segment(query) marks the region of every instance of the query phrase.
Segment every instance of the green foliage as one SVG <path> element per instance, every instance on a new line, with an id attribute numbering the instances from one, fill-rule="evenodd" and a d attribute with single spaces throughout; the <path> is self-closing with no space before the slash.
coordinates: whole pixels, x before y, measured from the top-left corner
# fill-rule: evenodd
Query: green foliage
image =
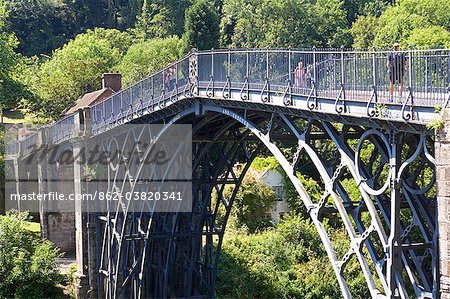
<path id="1" fill-rule="evenodd" d="M 303 203 L 300 196 L 291 181 L 284 172 L 284 179 L 285 197 L 289 208 L 297 214 L 305 219 L 309 219 L 309 215 L 304 204 Z M 303 175 L 297 172 L 297 176 L 305 189 L 310 198 L 317 202 L 321 199 L 322 193 L 319 186 L 315 180 L 311 178 L 307 178 Z"/>
<path id="2" fill-rule="evenodd" d="M 413 47 L 418 48 L 425 48 L 446 47 L 450 47 L 450 32 L 442 27 L 438 26 L 432 26 L 424 28 L 416 28 L 411 31 L 409 36 L 406 40 L 405 43 Z"/>
<path id="3" fill-rule="evenodd" d="M 383 117 L 387 117 L 388 115 L 388 110 L 387 106 L 381 103 L 376 103 L 375 106 L 375 116 L 378 117 L 382 118 Z"/>
<path id="4" fill-rule="evenodd" d="M 87 30 L 85 34 L 90 35 L 100 40 L 104 40 L 108 41 L 113 48 L 118 50 L 120 55 L 125 55 L 131 45 L 135 42 L 135 38 L 133 35 L 126 32 L 115 29 L 96 28 L 92 30 Z"/>
<path id="5" fill-rule="evenodd" d="M 246 229 L 251 232 L 258 231 L 273 225 L 270 218 L 267 214 L 274 205 L 276 201 L 276 195 L 274 190 L 269 186 L 257 178 L 258 173 L 254 171 L 249 171 L 244 178 L 242 183 L 236 194 L 230 216 L 232 218 L 228 221 L 233 226 L 239 229 Z M 233 185 L 229 185 L 224 188 L 223 196 L 226 200 L 230 199 L 234 189 Z M 217 218 L 218 224 L 223 221 L 225 214 L 225 208 L 220 204 Z M 215 189 L 212 194 L 212 198 L 213 206 L 220 200 Z"/>
<path id="6" fill-rule="evenodd" d="M 42 241 L 34 234 L 27 230 L 25 221 L 29 219 L 27 214 L 10 213 L 4 216 L 0 216 L 0 297 L 5 298 L 44 298 L 55 297 L 58 293 L 56 286 L 59 280 L 55 260 L 59 256 L 58 249 L 53 249 L 49 241 Z"/>
<path id="7" fill-rule="evenodd" d="M 75 263 L 71 264 L 66 274 L 66 278 L 68 286 L 69 292 L 72 298 L 75 298 L 76 294 L 75 295 L 76 287 L 76 279 L 77 265 L 78 264 Z"/>
<path id="8" fill-rule="evenodd" d="M 341 0 L 317 0 L 310 11 L 310 13 L 313 17 L 309 20 L 312 24 L 315 30 L 314 35 L 315 42 L 317 46 L 326 46 L 337 47 L 351 44 L 351 38 L 350 31 L 347 25 L 346 12 L 343 8 L 345 2 Z"/>
<path id="9" fill-rule="evenodd" d="M 256 234 L 245 235 L 242 232 L 226 237 L 223 246 L 218 271 L 216 294 L 218 298 L 340 298 L 340 290 L 333 271 L 314 225 L 310 221 L 293 214 L 287 215 L 275 228 Z M 352 281 L 350 287 L 354 298 L 367 298 L 368 294 L 365 285 L 365 281 L 357 263 L 352 259 L 348 266 L 348 274 Z M 346 238 L 344 230 L 330 230 L 333 238 L 342 240 Z M 348 246 L 346 242 L 335 243 L 338 253 L 345 252 Z"/>
<path id="10" fill-rule="evenodd" d="M 216 7 L 208 0 L 196 0 L 192 6 L 186 11 L 185 28 L 185 32 L 183 37 L 184 43 L 184 52 L 187 52 L 193 48 L 200 50 L 205 50 L 219 47 L 220 25 L 220 18 Z"/>
<path id="11" fill-rule="evenodd" d="M 429 44 L 438 40 L 438 46 L 448 41 L 448 32 L 450 29 L 450 2 L 445 0 L 424 0 L 422 1 L 408 0 L 397 1 L 397 4 L 388 8 L 379 18 L 379 28 L 374 42 L 374 46 L 386 48 L 391 47 L 394 42 L 398 41 L 405 45 L 411 42 L 418 46 L 434 46 Z M 431 33 L 439 35 L 435 38 L 426 35 Z M 439 41 L 440 38 L 444 38 L 443 42 Z"/>
<path id="12" fill-rule="evenodd" d="M 370 16 L 359 16 L 353 24 L 351 29 L 351 33 L 353 37 L 353 47 L 357 49 L 362 49 L 370 47 L 377 33 L 378 25 L 378 21 L 377 17 L 368 15 Z"/>
<path id="13" fill-rule="evenodd" d="M 20 81 L 20 69 L 22 65 L 21 57 L 17 54 L 15 52 L 18 42 L 15 35 L 7 32 L 6 24 L 8 15 L 5 5 L 0 0 L 0 105 L 4 108 L 14 108 L 21 97 L 30 97 L 25 87 Z"/>
<path id="14" fill-rule="evenodd" d="M 437 133 L 441 131 L 444 128 L 445 124 L 445 123 L 441 115 L 436 117 L 434 117 L 426 126 L 428 129 L 432 129 Z"/>
<path id="15" fill-rule="evenodd" d="M 19 51 L 25 55 L 30 56 L 42 54 L 51 54 L 52 50 L 61 46 L 80 33 L 92 28 L 105 26 L 107 19 L 107 0 L 32 0 L 13 0 L 8 2 L 8 7 L 11 12 L 11 30 L 16 33 L 20 42 Z"/>
<path id="16" fill-rule="evenodd" d="M 78 98 L 88 91 L 100 89 L 101 85 L 101 77 L 102 73 L 111 72 L 121 59 L 121 53 L 126 45 L 122 43 L 115 44 L 114 42 L 101 37 L 111 35 L 117 37 L 117 40 L 122 40 L 123 36 L 120 32 L 101 30 L 97 31 L 88 31 L 87 33 L 79 35 L 72 41 L 67 44 L 62 48 L 55 51 L 51 59 L 45 62 L 40 69 L 38 81 L 38 94 L 40 98 L 38 105 L 40 112 L 45 115 L 56 118 L 66 109 L 72 106 Z"/>
<path id="17" fill-rule="evenodd" d="M 11 0 L 8 6 L 10 13 L 11 30 L 15 32 L 20 42 L 19 51 L 25 55 L 30 56 L 40 54 L 50 54 L 52 50 L 60 46 L 66 42 L 68 38 L 73 37 L 74 32 L 67 34 L 68 32 L 73 31 L 76 23 L 75 17 L 71 12 L 67 2 L 63 1 L 35 0 Z"/>
<path id="18" fill-rule="evenodd" d="M 233 213 L 235 216 L 238 225 L 244 225 L 248 227 L 249 231 L 253 232 L 261 228 L 260 224 L 269 224 L 266 222 L 260 220 L 263 219 L 267 219 L 266 213 L 272 208 L 276 200 L 276 195 L 274 190 L 269 186 L 256 178 L 256 176 L 251 174 L 246 176 L 236 195 L 234 202 L 234 209 Z"/>
<path id="19" fill-rule="evenodd" d="M 280 169 L 281 167 L 278 161 L 275 157 L 271 156 L 267 157 L 256 157 L 253 161 L 250 168 L 260 172 L 266 170 L 271 170 Z"/>
<path id="20" fill-rule="evenodd" d="M 125 85 L 128 85 L 143 78 L 144 77 L 160 69 L 169 63 L 177 60 L 180 56 L 181 41 L 176 36 L 164 39 L 154 39 L 135 44 L 129 48 L 128 52 L 123 58 L 121 63 L 118 67 L 118 70 L 123 74 L 123 81 Z"/>
<path id="21" fill-rule="evenodd" d="M 312 1 L 294 0 L 290 1 L 282 0 L 225 0 L 223 4 L 223 13 L 221 25 L 222 36 L 221 41 L 223 46 L 230 45 L 234 47 L 289 47 L 328 46 L 348 45 L 350 36 L 347 24 L 346 13 L 343 9 L 344 2 L 339 0 L 324 0 Z"/>
<path id="22" fill-rule="evenodd" d="M 191 2 L 188 0 L 183 0 L 179 1 L 173 0 L 169 1 L 155 0 L 151 1 L 149 0 L 143 0 L 141 12 L 137 19 L 136 28 L 132 31 L 139 37 L 145 39 L 169 37 L 173 35 L 181 36 L 184 31 L 184 22 L 185 12 Z"/>

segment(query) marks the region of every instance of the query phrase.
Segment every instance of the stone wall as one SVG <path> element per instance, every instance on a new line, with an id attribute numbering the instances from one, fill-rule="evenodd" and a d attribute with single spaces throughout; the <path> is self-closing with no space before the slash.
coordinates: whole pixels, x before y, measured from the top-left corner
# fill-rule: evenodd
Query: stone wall
<path id="1" fill-rule="evenodd" d="M 440 271 L 441 275 L 440 280 L 440 290 L 442 299 L 450 299 L 450 109 L 446 109 L 443 113 L 443 119 L 445 124 L 443 129 L 437 134 L 435 147 L 436 167 L 437 192 L 438 208 L 439 249 L 440 263 Z"/>
<path id="2" fill-rule="evenodd" d="M 47 239 L 54 243 L 55 245 L 68 255 L 73 255 L 75 252 L 75 212 L 53 212 L 47 214 L 46 220 L 47 224 L 46 230 L 46 234 Z"/>

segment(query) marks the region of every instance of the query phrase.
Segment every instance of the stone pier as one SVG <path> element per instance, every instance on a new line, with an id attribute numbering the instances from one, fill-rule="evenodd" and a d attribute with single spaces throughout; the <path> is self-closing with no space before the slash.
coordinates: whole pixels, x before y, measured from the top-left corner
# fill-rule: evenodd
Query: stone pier
<path id="1" fill-rule="evenodd" d="M 444 128 L 437 133 L 436 138 L 435 150 L 436 164 L 436 171 L 438 210 L 438 228 L 439 232 L 440 280 L 439 278 L 441 298 L 444 299 L 450 299 L 450 108 L 444 110 L 442 115 L 444 123 Z"/>

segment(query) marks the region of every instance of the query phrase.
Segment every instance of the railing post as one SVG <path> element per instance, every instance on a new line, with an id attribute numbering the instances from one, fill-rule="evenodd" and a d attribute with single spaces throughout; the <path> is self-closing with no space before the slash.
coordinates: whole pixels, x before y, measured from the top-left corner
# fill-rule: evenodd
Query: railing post
<path id="1" fill-rule="evenodd" d="M 147 79 L 145 79 L 141 81 L 140 84 L 140 89 L 141 91 L 140 98 L 143 103 L 144 99 L 144 81 Z"/>
<path id="2" fill-rule="evenodd" d="M 227 71 L 227 75 L 230 79 L 231 73 L 231 51 L 229 47 L 228 49 L 228 54 L 227 59 L 228 67 Z"/>
<path id="3" fill-rule="evenodd" d="M 151 93 L 151 97 L 152 103 L 153 105 L 154 96 L 155 98 L 154 89 L 154 74 L 151 78 L 151 91 L 152 89 Z"/>
<path id="4" fill-rule="evenodd" d="M 215 75 L 214 74 L 214 48 L 212 48 L 211 51 L 211 76 Z"/>
<path id="5" fill-rule="evenodd" d="M 92 127 L 91 112 L 91 107 L 85 107 L 84 109 L 83 107 L 84 120 L 84 133 L 85 135 L 89 135 L 92 131 Z"/>
<path id="6" fill-rule="evenodd" d="M 188 63 L 189 63 L 189 91 L 192 94 L 198 94 L 198 89 L 197 91 L 198 85 L 198 70 L 199 66 L 198 59 L 197 50 L 193 48 L 191 51 L 191 55 L 190 55 Z"/>
<path id="7" fill-rule="evenodd" d="M 270 101 L 270 92 L 269 73 L 269 48 L 267 48 L 266 51 L 266 69 L 265 80 L 260 96 L 261 94 L 261 99 L 263 103 Z M 266 89 L 267 87 L 267 94 L 265 97 L 264 93 Z"/>
<path id="8" fill-rule="evenodd" d="M 313 50 L 313 64 L 314 82 L 314 87 L 315 85 L 314 92 L 314 97 L 317 98 L 318 81 L 317 78 L 317 65 L 316 67 L 317 61 L 316 52 L 316 48 L 314 45 Z"/>
<path id="9" fill-rule="evenodd" d="M 249 52 L 247 48 L 246 50 L 246 76 L 249 81 Z"/>
<path id="10" fill-rule="evenodd" d="M 214 93 L 214 65 L 214 48 L 212 48 L 211 51 L 211 75 L 212 83 L 213 95 Z"/>
<path id="11" fill-rule="evenodd" d="M 345 74 L 344 67 L 345 69 L 344 56 L 344 46 L 341 46 L 341 52 L 340 56 L 341 60 L 341 83 L 342 93 L 342 97 L 345 103 L 346 96 L 345 93 Z"/>
<path id="12" fill-rule="evenodd" d="M 178 86 L 178 73 L 179 75 L 178 71 L 179 71 L 178 67 L 179 63 L 177 61 L 175 69 L 175 83 L 177 88 Z"/>
<path id="13" fill-rule="evenodd" d="M 376 49 L 377 48 L 373 47 L 372 67 L 373 75 L 373 86 L 375 103 L 377 103 L 377 93 L 378 87 L 377 68 L 377 64 Z"/>
<path id="14" fill-rule="evenodd" d="M 124 110 L 123 97 L 123 91 L 121 91 L 120 94 L 120 109 L 119 109 L 121 113 L 122 115 Z"/>
<path id="15" fill-rule="evenodd" d="M 269 48 L 267 48 L 266 51 L 266 79 L 268 83 L 269 77 Z"/>
<path id="16" fill-rule="evenodd" d="M 223 89 L 223 93 L 224 98 L 231 98 L 231 52 L 230 48 L 228 48 L 227 59 L 227 69 L 226 82 Z M 225 91 L 228 87 L 227 93 L 225 93 Z"/>
<path id="17" fill-rule="evenodd" d="M 377 48 L 373 47 L 372 60 L 372 70 L 373 82 L 373 86 L 374 90 L 378 90 L 378 85 L 377 68 L 377 54 L 376 49 Z"/>
<path id="18" fill-rule="evenodd" d="M 402 106 L 402 118 L 407 121 L 411 119 L 414 119 L 414 113 L 413 109 L 414 103 L 412 80 L 412 59 L 413 59 L 411 46 L 409 44 L 408 49 L 409 47 L 408 54 L 408 84 L 408 96 Z M 406 111 L 406 107 L 409 101 L 410 101 L 409 115 Z"/>
<path id="19" fill-rule="evenodd" d="M 288 79 L 290 83 L 291 85 L 292 83 L 292 67 L 291 63 L 292 57 L 291 59 L 292 53 L 291 54 L 291 49 L 289 46 L 288 51 L 288 73 L 289 71 L 288 75 Z"/>
<path id="20" fill-rule="evenodd" d="M 412 91 L 413 86 L 412 81 L 412 58 L 413 60 L 412 54 L 412 50 L 410 44 L 408 47 L 408 57 L 409 55 L 408 64 L 408 68 L 409 90 L 412 96 Z M 412 102 L 411 104 L 413 104 Z"/>

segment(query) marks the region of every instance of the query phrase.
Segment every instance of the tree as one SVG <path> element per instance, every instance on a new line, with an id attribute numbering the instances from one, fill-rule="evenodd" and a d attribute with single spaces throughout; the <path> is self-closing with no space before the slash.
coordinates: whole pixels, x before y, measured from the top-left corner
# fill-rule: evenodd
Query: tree
<path id="1" fill-rule="evenodd" d="M 350 46 L 350 33 L 347 25 L 346 12 L 344 9 L 344 2 L 341 0 L 317 0 L 310 11 L 310 15 L 314 17 L 308 20 L 313 24 L 315 30 L 314 35 L 315 45 L 322 47 L 329 46 L 331 47 Z"/>
<path id="2" fill-rule="evenodd" d="M 267 214 L 275 204 L 276 200 L 276 194 L 273 188 L 258 179 L 256 175 L 260 172 L 251 169 L 245 176 L 241 185 L 236 194 L 230 216 L 232 225 L 238 228 L 246 227 L 250 233 L 269 227 L 273 225 L 270 218 L 267 217 Z M 219 208 L 216 223 L 220 223 L 224 220 L 225 212 L 224 206 L 220 204 L 220 199 L 216 190 L 213 190 L 212 197 L 212 207 L 219 201 Z M 234 187 L 228 184 L 223 191 L 223 196 L 226 200 L 230 199 L 234 191 Z"/>
<path id="3" fill-rule="evenodd" d="M 248 173 L 244 179 L 242 184 L 238 191 L 234 200 L 234 207 L 233 211 L 237 224 L 241 226 L 244 225 L 248 227 L 249 231 L 253 232 L 258 229 L 260 225 L 266 226 L 267 224 L 264 223 L 267 219 L 266 215 L 274 205 L 276 201 L 276 193 L 271 187 L 257 179 L 256 174 Z M 231 194 L 225 193 L 226 198 L 230 198 Z"/>
<path id="4" fill-rule="evenodd" d="M 164 39 L 154 39 L 135 44 L 131 46 L 118 67 L 118 70 L 122 73 L 124 85 L 128 85 L 143 78 L 152 73 L 159 70 L 167 64 L 176 60 L 180 57 L 181 40 L 177 37 L 171 37 Z"/>
<path id="5" fill-rule="evenodd" d="M 310 22 L 309 11 L 311 4 L 300 0 L 289 1 L 281 0 L 225 0 L 223 4 L 223 14 L 221 26 L 222 36 L 221 40 L 224 47 L 228 44 L 233 47 L 304 47 L 312 44 L 312 39 L 313 27 Z"/>
<path id="6" fill-rule="evenodd" d="M 62 1 L 36 0 L 13 0 L 8 2 L 8 9 L 10 13 L 9 22 L 10 20 L 10 30 L 16 34 L 20 42 L 18 51 L 24 55 L 31 56 L 41 54 L 50 54 L 52 50 L 63 45 L 66 41 L 74 36 L 76 24 L 76 16 L 72 14 L 70 6 Z"/>
<path id="7" fill-rule="evenodd" d="M 87 33 L 78 35 L 75 39 L 67 44 L 62 48 L 55 51 L 51 59 L 45 62 L 40 69 L 38 83 L 38 94 L 40 98 L 38 105 L 41 113 L 56 118 L 66 109 L 72 106 L 78 98 L 86 92 L 92 91 L 100 88 L 101 84 L 101 77 L 102 73 L 111 72 L 121 59 L 120 48 L 125 47 L 122 45 L 113 45 L 113 42 L 101 37 L 106 35 L 106 31 L 88 31 Z"/>
<path id="8" fill-rule="evenodd" d="M 335 275 L 314 224 L 308 219 L 304 219 L 294 214 L 285 214 L 285 216 L 275 228 L 253 234 L 247 234 L 242 231 L 235 232 L 227 230 L 223 244 L 218 268 L 216 292 L 218 298 L 338 298 L 342 297 Z M 353 298 L 369 298 L 370 294 L 359 264 L 353 257 L 346 266 L 346 277 L 349 282 L 349 287 Z M 337 241 L 332 244 L 338 256 L 343 256 L 348 249 L 349 244 L 345 229 L 334 229 L 324 224 L 332 239 Z"/>
<path id="9" fill-rule="evenodd" d="M 185 32 L 183 37 L 184 41 L 184 51 L 187 52 L 193 48 L 200 50 L 204 50 L 219 47 L 220 25 L 220 20 L 217 9 L 212 3 L 207 0 L 198 0 L 187 10 L 185 22 Z"/>
<path id="10" fill-rule="evenodd" d="M 15 108 L 21 97 L 30 97 L 30 95 L 26 88 L 19 80 L 20 75 L 19 71 L 21 64 L 21 56 L 14 52 L 17 47 L 18 43 L 17 39 L 14 34 L 8 33 L 6 30 L 6 23 L 8 15 L 5 5 L 0 2 L 0 104 L 1 108 Z"/>
<path id="11" fill-rule="evenodd" d="M 343 8 L 347 13 L 347 17 L 348 25 L 351 26 L 356 19 L 360 16 L 366 16 L 370 15 L 377 16 L 381 15 L 382 11 L 386 8 L 388 4 L 392 2 L 391 0 L 344 0 Z"/>
<path id="12" fill-rule="evenodd" d="M 416 28 L 411 31 L 408 38 L 406 39 L 405 43 L 413 47 L 418 48 L 423 48 L 446 47 L 450 47 L 450 32 L 446 30 L 440 26 L 431 26 L 424 28 Z"/>
<path id="13" fill-rule="evenodd" d="M 379 26 L 376 36 L 374 40 L 374 45 L 384 48 L 391 47 L 394 42 L 400 42 L 406 45 L 410 40 L 419 45 L 427 43 L 433 40 L 423 34 L 424 32 L 431 33 L 436 33 L 438 29 L 432 26 L 438 26 L 442 28 L 439 32 L 440 36 L 446 38 L 442 30 L 450 31 L 450 2 L 445 0 L 424 0 L 420 1 L 410 0 L 397 1 L 397 4 L 388 8 L 380 17 L 378 22 Z M 419 42 L 412 34 L 420 33 L 422 37 L 429 41 Z M 441 45 L 442 41 L 437 43 Z"/>
<path id="14" fill-rule="evenodd" d="M 368 15 L 370 16 L 359 16 L 353 24 L 352 23 L 351 33 L 353 37 L 353 47 L 358 49 L 369 48 L 372 44 L 375 37 L 377 33 L 378 25 L 378 18 L 374 16 Z"/>
<path id="15" fill-rule="evenodd" d="M 132 30 L 137 36 L 145 39 L 169 37 L 173 35 L 181 36 L 183 33 L 185 12 L 191 2 L 188 0 L 175 1 L 171 0 L 167 1 L 157 0 L 143 0 L 141 12 L 137 19 L 136 25 L 134 30 Z"/>
<path id="16" fill-rule="evenodd" d="M 53 298 L 57 295 L 61 295 L 56 286 L 60 280 L 57 271 L 56 259 L 60 256 L 57 249 L 52 248 L 51 242 L 42 240 L 37 236 L 25 228 L 25 221 L 29 220 L 28 215 L 24 213 L 8 213 L 4 216 L 0 216 L 0 297 L 5 298 Z"/>
<path id="17" fill-rule="evenodd" d="M 224 0 L 223 5 L 223 15 L 221 25 L 221 41 L 223 46 L 242 47 L 287 47 L 302 48 L 314 46 L 335 46 L 348 45 L 351 38 L 346 19 L 346 13 L 343 9 L 344 2 L 340 0 L 322 0 L 314 1 L 292 0 Z"/>

